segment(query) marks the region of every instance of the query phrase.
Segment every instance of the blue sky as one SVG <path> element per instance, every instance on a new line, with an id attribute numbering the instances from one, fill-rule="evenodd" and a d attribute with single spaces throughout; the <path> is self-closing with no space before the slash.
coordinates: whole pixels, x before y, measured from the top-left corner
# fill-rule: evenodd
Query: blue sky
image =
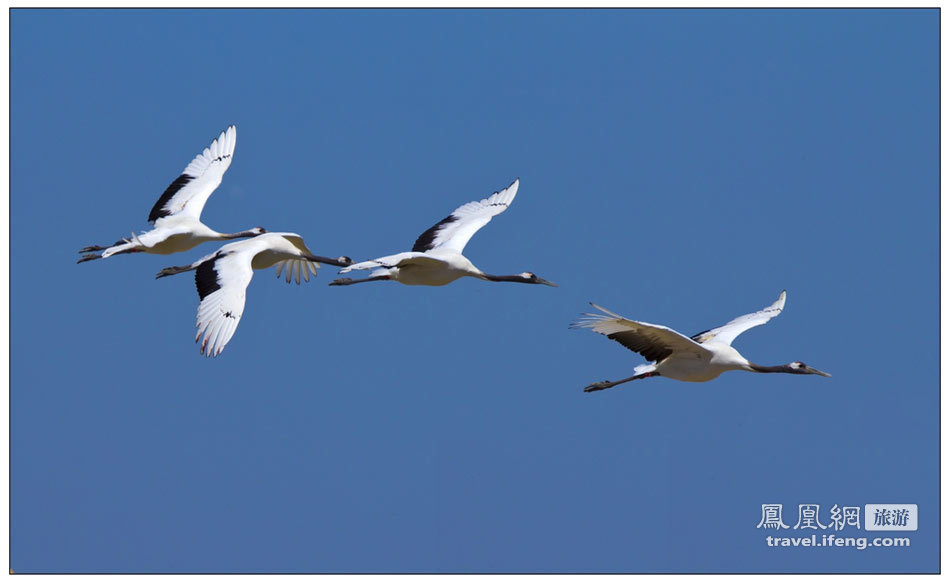
<path id="1" fill-rule="evenodd" d="M 11 15 L 11 567 L 19 572 L 930 572 L 938 570 L 938 453 L 939 13 L 935 10 L 180 11 L 14 10 Z M 334 267 L 299 288 L 257 271 L 238 332 L 218 359 L 203 358 L 192 340 L 198 298 L 190 275 L 153 280 L 160 268 L 189 262 L 217 248 L 210 243 L 177 256 L 126 255 L 76 266 L 76 250 L 143 230 L 152 204 L 195 154 L 230 123 L 239 127 L 234 162 L 201 218 L 221 232 L 256 227 L 300 233 L 316 254 L 364 260 L 409 249 L 418 235 L 463 203 L 485 197 L 521 177 L 517 200 L 470 241 L 465 254 L 487 273 L 536 272 L 559 288 L 462 280 L 438 289 L 380 283 L 330 289 Z M 696 333 L 769 304 L 787 288 L 786 311 L 733 344 L 750 360 L 767 365 L 802 360 L 835 377 L 730 373 L 704 385 L 654 378 L 590 395 L 581 391 L 591 381 L 628 377 L 643 358 L 596 334 L 566 328 L 593 301 L 628 317 Z M 834 506 L 916 502 L 921 516 L 910 548 L 771 548 L 758 524 L 763 503 L 783 503 L 785 524 L 795 525 L 798 504 L 819 504 L 820 523 Z"/>

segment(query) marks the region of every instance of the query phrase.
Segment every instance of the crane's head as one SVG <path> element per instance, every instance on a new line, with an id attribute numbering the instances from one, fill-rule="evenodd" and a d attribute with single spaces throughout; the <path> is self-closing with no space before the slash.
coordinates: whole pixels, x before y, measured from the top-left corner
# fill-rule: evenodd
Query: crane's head
<path id="1" fill-rule="evenodd" d="M 262 234 L 266 234 L 268 232 L 262 227 L 258 226 L 251 229 L 249 231 L 252 235 L 253 236 L 257 236 Z"/>
<path id="2" fill-rule="evenodd" d="M 801 374 L 814 374 L 826 377 L 831 377 L 831 375 L 825 372 L 812 368 L 800 361 L 795 361 L 786 365 L 787 371 L 788 373 Z"/>
<path id="3" fill-rule="evenodd" d="M 545 280 L 530 272 L 524 272 L 517 276 L 523 278 L 525 283 L 536 284 L 541 284 L 554 287 L 558 287 L 555 283 Z"/>

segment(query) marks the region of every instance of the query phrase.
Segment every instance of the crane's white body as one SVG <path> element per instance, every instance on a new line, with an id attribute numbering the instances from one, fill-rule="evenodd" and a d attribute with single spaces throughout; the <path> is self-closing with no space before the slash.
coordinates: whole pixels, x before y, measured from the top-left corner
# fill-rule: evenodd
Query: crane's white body
<path id="1" fill-rule="evenodd" d="M 266 269 L 276 265 L 278 278 L 285 271 L 285 280 L 289 283 L 293 277 L 299 285 L 302 276 L 305 281 L 309 281 L 311 275 L 316 276 L 318 267 L 317 260 L 339 265 L 347 264 L 312 255 L 300 235 L 293 233 L 267 233 L 253 238 L 223 245 L 219 250 L 183 267 L 170 267 L 160 272 L 159 277 L 192 270 L 196 271 L 195 279 L 200 301 L 197 314 L 197 326 L 196 342 L 201 340 L 201 353 L 210 357 L 219 355 L 235 332 L 244 310 L 246 289 L 252 279 L 254 270 Z"/>
<path id="2" fill-rule="evenodd" d="M 462 254 L 465 246 L 474 234 L 494 217 L 508 208 L 517 193 L 519 182 L 518 178 L 508 187 L 483 200 L 470 202 L 460 207 L 447 217 L 420 235 L 411 251 L 396 254 L 354 264 L 341 270 L 341 274 L 356 270 L 372 270 L 369 278 L 355 281 L 350 279 L 337 279 L 331 285 L 342 285 L 374 280 L 394 280 L 406 285 L 443 286 L 465 276 L 494 281 L 511 281 L 554 285 L 528 272 L 509 276 L 495 276 L 484 273 Z"/>
<path id="3" fill-rule="evenodd" d="M 224 235 L 211 229 L 196 219 L 186 216 L 172 216 L 156 220 L 154 229 L 131 237 L 125 242 L 114 245 L 104 250 L 101 257 L 105 259 L 114 254 L 138 250 L 145 253 L 167 255 L 187 251 L 204 242 L 215 240 L 224 240 Z"/>
<path id="4" fill-rule="evenodd" d="M 627 381 L 657 375 L 688 382 L 703 382 L 715 379 L 724 372 L 735 370 L 758 372 L 778 372 L 829 375 L 798 362 L 793 362 L 784 366 L 759 366 L 748 361 L 731 344 L 736 337 L 747 330 L 765 323 L 780 313 L 785 306 L 786 294 L 784 290 L 775 302 L 759 311 L 738 317 L 724 325 L 689 337 L 665 326 L 629 320 L 594 304 L 604 314 L 589 314 L 570 326 L 576 328 L 588 328 L 620 343 L 626 347 L 643 355 L 653 362 L 635 367 L 633 377 L 617 382 L 605 382 L 593 384 L 587 388 L 594 390 L 606 388 Z"/>
<path id="5" fill-rule="evenodd" d="M 90 254 L 83 257 L 80 262 L 124 253 L 141 252 L 166 255 L 189 250 L 206 241 L 225 240 L 255 236 L 266 231 L 259 227 L 236 233 L 220 233 L 203 224 L 199 217 L 208 199 L 221 182 L 224 174 L 230 166 L 236 144 L 236 126 L 231 126 L 192 160 L 177 179 L 168 187 L 153 207 L 148 220 L 155 225 L 152 230 L 137 235 L 133 232 L 129 239 L 124 239 L 109 247 L 88 247 L 79 252 L 102 250 L 101 255 Z"/>
<path id="6" fill-rule="evenodd" d="M 425 252 L 405 252 L 355 264 L 350 267 L 342 269 L 339 273 L 345 273 L 355 269 L 374 269 L 370 274 L 370 278 L 387 276 L 392 279 L 406 285 L 443 286 L 465 276 L 480 277 L 484 275 L 471 261 L 459 253 L 452 250 L 436 248 Z"/>
<path id="7" fill-rule="evenodd" d="M 728 345 L 717 342 L 713 342 L 704 346 L 705 348 L 701 354 L 677 352 L 658 363 L 653 363 L 637 366 L 634 371 L 637 375 L 654 371 L 662 376 L 677 380 L 692 382 L 705 382 L 716 378 L 724 372 L 734 370 L 749 370 L 749 363 L 737 350 Z"/>

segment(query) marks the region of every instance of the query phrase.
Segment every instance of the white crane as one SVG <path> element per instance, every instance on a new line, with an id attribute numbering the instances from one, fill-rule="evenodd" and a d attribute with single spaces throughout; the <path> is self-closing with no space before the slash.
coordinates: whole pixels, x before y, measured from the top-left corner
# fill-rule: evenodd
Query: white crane
<path id="1" fill-rule="evenodd" d="M 93 245 L 81 249 L 78 253 L 86 253 L 77 263 L 103 258 L 118 254 L 142 252 L 157 254 L 169 254 L 186 251 L 205 241 L 252 237 L 265 233 L 265 229 L 258 227 L 230 234 L 214 231 L 200 221 L 200 215 L 207 200 L 221 182 L 223 175 L 231 164 L 236 143 L 236 127 L 232 125 L 191 161 L 179 177 L 168 186 L 151 210 L 147 221 L 154 224 L 153 230 L 136 235 L 133 230 L 129 239 L 123 239 L 110 246 Z"/>
<path id="2" fill-rule="evenodd" d="M 189 265 L 170 267 L 161 270 L 155 277 L 158 278 L 194 270 L 196 286 L 200 300 L 197 315 L 197 328 L 196 343 L 202 338 L 201 353 L 209 357 L 219 355 L 234 333 L 244 310 L 246 289 L 253 276 L 253 270 L 265 269 L 275 265 L 278 278 L 285 270 L 285 280 L 289 283 L 293 277 L 299 285 L 301 276 L 308 282 L 311 274 L 317 275 L 318 262 L 338 266 L 347 266 L 353 262 L 345 255 L 335 259 L 313 255 L 306 246 L 301 236 L 294 233 L 266 233 L 251 239 L 226 244 L 214 253 L 208 255 Z"/>
<path id="3" fill-rule="evenodd" d="M 589 328 L 644 356 L 650 363 L 635 367 L 633 376 L 622 380 L 598 382 L 589 385 L 583 391 L 588 392 L 606 389 L 629 381 L 655 376 L 662 376 L 682 381 L 701 382 L 712 380 L 725 371 L 738 370 L 766 373 L 814 374 L 830 377 L 827 373 L 812 368 L 799 361 L 777 366 L 762 366 L 749 362 L 731 346 L 732 341 L 744 331 L 766 323 L 783 311 L 787 293 L 783 291 L 776 302 L 757 312 L 741 316 L 719 327 L 699 333 L 689 338 L 665 326 L 629 320 L 592 303 L 590 304 L 606 314 L 589 314 L 572 324 L 570 328 Z"/>
<path id="4" fill-rule="evenodd" d="M 336 279 L 329 285 L 348 285 L 370 281 L 393 280 L 408 285 L 443 286 L 465 276 L 491 281 L 504 281 L 557 286 L 529 272 L 525 272 L 515 275 L 490 275 L 479 270 L 461 252 L 474 234 L 494 217 L 508 208 L 517 193 L 519 182 L 517 178 L 509 187 L 483 200 L 470 202 L 458 208 L 450 215 L 421 234 L 410 251 L 354 264 L 340 271 L 341 274 L 354 270 L 374 269 L 368 278 L 354 280 L 349 278 Z"/>

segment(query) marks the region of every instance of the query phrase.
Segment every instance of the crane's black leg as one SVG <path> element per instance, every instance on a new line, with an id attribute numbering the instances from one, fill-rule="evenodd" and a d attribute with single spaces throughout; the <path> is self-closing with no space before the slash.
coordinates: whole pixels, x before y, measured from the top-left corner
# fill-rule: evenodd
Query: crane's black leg
<path id="1" fill-rule="evenodd" d="M 181 273 L 184 272 L 194 270 L 192 269 L 196 268 L 191 265 L 187 265 L 183 266 L 174 266 L 163 268 L 160 272 L 156 274 L 155 279 L 160 278 Z"/>
<path id="2" fill-rule="evenodd" d="M 100 254 L 92 253 L 85 255 L 78 260 L 77 264 L 92 260 L 98 259 L 102 258 Z"/>
<path id="3" fill-rule="evenodd" d="M 631 377 L 613 382 L 609 381 L 597 382 L 591 384 L 584 388 L 584 392 L 592 392 L 607 389 L 620 384 L 640 379 L 659 375 L 656 371 L 643 374 L 635 375 Z"/>
<path id="4" fill-rule="evenodd" d="M 329 283 L 330 286 L 338 286 L 349 285 L 366 282 L 373 281 L 385 280 L 389 280 L 392 278 L 388 275 L 380 275 L 382 276 L 371 277 L 363 279 L 359 279 L 343 278 L 334 280 Z"/>
<path id="5" fill-rule="evenodd" d="M 77 252 L 81 254 L 93 252 L 102 251 L 110 247 L 107 246 L 96 245 L 93 245 L 82 248 Z"/>

